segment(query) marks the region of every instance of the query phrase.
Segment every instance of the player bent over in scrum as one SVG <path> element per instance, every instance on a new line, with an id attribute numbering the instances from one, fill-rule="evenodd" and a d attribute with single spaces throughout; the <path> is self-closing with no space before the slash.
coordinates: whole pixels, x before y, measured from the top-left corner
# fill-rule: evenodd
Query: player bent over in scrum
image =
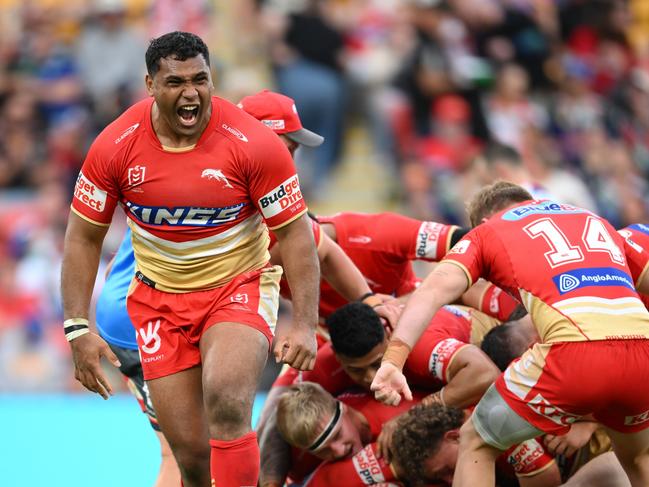
<path id="1" fill-rule="evenodd" d="M 590 415 L 606 427 L 616 454 L 634 487 L 649 485 L 649 391 L 628 386 L 649 381 L 649 313 L 641 302 L 635 287 L 644 292 L 648 291 L 647 254 L 632 242 L 621 237 L 607 221 L 587 210 L 554 202 L 533 200 L 524 188 L 505 182 L 499 182 L 482 190 L 472 201 L 469 207 L 473 229 L 453 248 L 408 301 L 372 386 L 378 398 L 392 404 L 399 403 L 401 393 L 407 398 L 411 395 L 401 369 L 408 355 L 430 318 L 442 305 L 455 301 L 479 276 L 518 296 L 530 314 L 541 340 L 503 373 L 480 401 L 470 421 L 463 425 L 455 486 L 494 486 L 494 461 L 501 451 L 519 442 L 545 433 L 559 435 L 566 433 L 572 423 Z"/>

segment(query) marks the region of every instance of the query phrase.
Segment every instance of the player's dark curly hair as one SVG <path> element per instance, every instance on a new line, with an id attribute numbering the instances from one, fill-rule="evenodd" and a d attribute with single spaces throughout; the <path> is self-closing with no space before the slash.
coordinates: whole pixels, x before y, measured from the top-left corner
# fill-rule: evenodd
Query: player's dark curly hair
<path id="1" fill-rule="evenodd" d="M 513 322 L 507 322 L 491 329 L 485 336 L 481 344 L 481 348 L 497 366 L 503 372 L 514 359 L 518 358 L 523 351 L 515 349 L 512 337 L 513 327 L 518 325 Z"/>
<path id="2" fill-rule="evenodd" d="M 432 479 L 428 478 L 425 468 L 426 461 L 438 451 L 445 434 L 449 431 L 460 428 L 464 421 L 464 412 L 457 408 L 447 408 L 437 404 L 430 406 L 420 404 L 415 406 L 398 418 L 396 428 L 393 434 L 390 448 L 395 462 L 399 465 L 405 480 L 409 485 L 417 485 L 430 483 Z"/>
<path id="3" fill-rule="evenodd" d="M 375 347 L 384 340 L 385 332 L 379 316 L 370 306 L 359 302 L 352 302 L 341 307 L 332 313 L 326 320 L 333 348 L 336 353 L 351 358 L 357 358 L 366 355 Z"/>
<path id="4" fill-rule="evenodd" d="M 172 57 L 178 60 L 183 61 L 197 56 L 202 55 L 207 65 L 210 66 L 209 52 L 208 47 L 200 37 L 194 34 L 187 32 L 174 31 L 163 35 L 157 38 L 152 39 L 146 52 L 145 57 L 146 65 L 149 76 L 153 76 L 158 72 L 160 67 L 159 62 L 161 58 Z"/>
<path id="5" fill-rule="evenodd" d="M 530 193 L 522 187 L 512 183 L 501 180 L 485 187 L 477 194 L 472 199 L 469 203 L 467 209 L 472 227 L 475 227 L 481 223 L 483 218 L 487 218 L 513 204 L 533 199 Z"/>

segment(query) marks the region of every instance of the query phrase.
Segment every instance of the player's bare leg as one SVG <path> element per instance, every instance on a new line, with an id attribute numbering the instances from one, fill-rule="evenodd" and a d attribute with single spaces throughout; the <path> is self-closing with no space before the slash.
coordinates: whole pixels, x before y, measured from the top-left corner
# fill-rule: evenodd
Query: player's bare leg
<path id="1" fill-rule="evenodd" d="M 649 485 L 649 428 L 636 433 L 626 434 L 620 433 L 607 428 L 607 432 L 613 442 L 614 451 L 624 470 L 628 476 L 633 487 L 645 487 Z"/>
<path id="2" fill-rule="evenodd" d="M 203 385 L 205 409 L 209 428 L 211 451 L 210 464 L 213 487 L 237 487 L 241 485 L 257 485 L 259 469 L 259 451 L 256 434 L 251 430 L 251 416 L 255 394 L 268 354 L 269 346 L 268 339 L 259 331 L 246 325 L 235 323 L 220 323 L 206 330 L 201 339 L 200 346 L 203 368 Z"/>
<path id="3" fill-rule="evenodd" d="M 487 444 L 482 438 L 476 430 L 473 424 L 473 420 L 469 420 L 460 428 L 460 442 L 458 458 L 454 474 L 453 487 L 493 487 L 495 484 L 495 460 L 503 452 Z"/>
<path id="4" fill-rule="evenodd" d="M 202 371 L 200 367 L 195 367 L 171 375 L 148 381 L 148 386 L 161 430 L 165 436 L 173 452 L 181 474 L 184 487 L 206 487 L 210 486 L 209 464 L 210 452 L 207 428 L 204 412 L 202 388 Z"/>
<path id="5" fill-rule="evenodd" d="M 177 487 L 180 485 L 181 477 L 179 468 L 169 444 L 164 436 L 161 432 L 156 431 L 156 435 L 160 443 L 161 453 L 161 462 L 158 476 L 154 485 L 154 487 Z"/>
<path id="6" fill-rule="evenodd" d="M 618 460 L 613 452 L 608 452 L 594 458 L 583 466 L 564 484 L 561 485 L 564 487 L 631 487 L 628 478 Z"/>

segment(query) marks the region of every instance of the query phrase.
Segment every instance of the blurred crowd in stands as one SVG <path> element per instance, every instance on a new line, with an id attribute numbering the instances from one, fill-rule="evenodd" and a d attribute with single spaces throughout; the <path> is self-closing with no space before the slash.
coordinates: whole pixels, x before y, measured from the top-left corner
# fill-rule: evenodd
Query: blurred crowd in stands
<path id="1" fill-rule="evenodd" d="M 316 205 L 326 199 L 330 175 L 346 157 L 345 142 L 350 127 L 362 126 L 368 135 L 369 158 L 392 174 L 391 209 L 422 219 L 465 224 L 464 201 L 497 172 L 484 162 L 483 151 L 495 142 L 513 148 L 521 157 L 524 176 L 559 200 L 593 209 L 619 227 L 649 220 L 649 3 L 645 0 L 220 0 L 0 0 L 0 391 L 61 390 L 75 388 L 61 323 L 58 283 L 61 246 L 72 186 L 92 137 L 144 93 L 144 53 L 148 39 L 170 30 L 190 30 L 209 42 L 218 94 L 233 101 L 267 86 L 295 99 L 304 126 L 326 137 L 324 146 L 297 154 L 305 196 Z M 107 259 L 120 242 L 124 216 L 119 214 L 105 246 Z"/>

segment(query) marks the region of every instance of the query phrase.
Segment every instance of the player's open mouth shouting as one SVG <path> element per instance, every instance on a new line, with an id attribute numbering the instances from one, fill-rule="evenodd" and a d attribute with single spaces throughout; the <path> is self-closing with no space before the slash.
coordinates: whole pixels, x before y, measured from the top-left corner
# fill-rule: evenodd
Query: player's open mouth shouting
<path id="1" fill-rule="evenodd" d="M 176 112 L 178 115 L 181 124 L 187 127 L 191 127 L 197 123 L 200 106 L 194 103 L 195 104 L 188 104 L 182 105 L 178 108 Z"/>

